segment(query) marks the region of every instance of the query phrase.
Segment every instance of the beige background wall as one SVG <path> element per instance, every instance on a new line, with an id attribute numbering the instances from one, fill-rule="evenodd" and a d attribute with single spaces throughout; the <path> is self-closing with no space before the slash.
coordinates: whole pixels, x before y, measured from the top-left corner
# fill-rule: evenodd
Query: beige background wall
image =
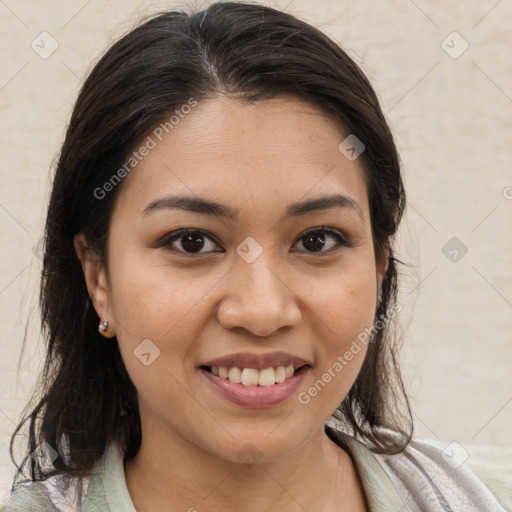
<path id="1" fill-rule="evenodd" d="M 403 367 L 415 414 L 416 436 L 449 442 L 455 439 L 463 446 L 474 444 L 511 445 L 512 416 L 512 81 L 512 0 L 481 0 L 475 1 L 372 0 L 264 2 L 285 9 L 316 25 L 338 41 L 362 67 L 374 85 L 393 129 L 403 162 L 409 205 L 401 232 L 399 256 L 414 266 L 403 269 L 402 292 L 404 338 Z M 0 496 L 10 484 L 14 470 L 7 453 L 9 437 L 35 380 L 43 355 L 37 324 L 37 281 L 41 263 L 33 249 L 40 236 L 48 194 L 49 168 L 56 157 L 80 82 L 99 52 L 128 29 L 142 14 L 177 6 L 186 7 L 187 3 L 122 0 L 25 1 L 0 0 L 1 55 L 0 80 L 0 155 Z M 26 320 L 33 312 L 21 374 L 16 372 Z"/>

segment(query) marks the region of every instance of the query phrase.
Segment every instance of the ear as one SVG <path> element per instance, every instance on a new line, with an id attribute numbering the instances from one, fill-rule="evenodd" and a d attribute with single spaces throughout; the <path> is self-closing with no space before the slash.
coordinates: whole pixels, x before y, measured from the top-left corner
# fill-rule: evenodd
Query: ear
<path id="1" fill-rule="evenodd" d="M 85 236 L 82 232 L 74 236 L 74 245 L 77 256 L 81 264 L 89 296 L 101 322 L 107 319 L 108 325 L 107 331 L 99 331 L 104 337 L 111 338 L 115 336 L 115 330 L 114 319 L 110 312 L 110 291 L 108 285 L 105 269 L 97 254 L 88 247 Z"/>

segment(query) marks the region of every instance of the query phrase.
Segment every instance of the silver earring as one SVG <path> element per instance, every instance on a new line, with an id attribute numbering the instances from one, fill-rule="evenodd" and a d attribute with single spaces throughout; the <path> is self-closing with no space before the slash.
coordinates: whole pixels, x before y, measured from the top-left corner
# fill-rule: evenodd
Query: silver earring
<path id="1" fill-rule="evenodd" d="M 379 287 L 378 292 L 378 297 L 377 295 L 378 303 L 379 304 L 381 304 L 382 300 L 382 287 Z"/>
<path id="2" fill-rule="evenodd" d="M 98 328 L 100 332 L 106 332 L 108 328 L 108 322 L 105 318 L 105 320 L 99 324 Z"/>

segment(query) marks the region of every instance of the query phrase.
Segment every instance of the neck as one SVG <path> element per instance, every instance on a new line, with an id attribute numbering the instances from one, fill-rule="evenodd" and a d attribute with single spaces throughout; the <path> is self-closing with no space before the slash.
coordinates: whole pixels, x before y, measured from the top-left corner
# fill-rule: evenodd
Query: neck
<path id="1" fill-rule="evenodd" d="M 350 457 L 321 430 L 311 437 L 304 446 L 287 456 L 273 462 L 249 464 L 222 459 L 200 448 L 174 432 L 170 434 L 168 430 L 157 435 L 145 435 L 137 455 L 125 464 L 126 483 L 137 512 L 160 512 L 216 510 L 232 511 L 240 510 L 242 503 L 244 512 L 259 512 L 263 510 L 270 512 L 286 510 L 290 512 L 344 510 L 365 510 L 361 484 Z"/>

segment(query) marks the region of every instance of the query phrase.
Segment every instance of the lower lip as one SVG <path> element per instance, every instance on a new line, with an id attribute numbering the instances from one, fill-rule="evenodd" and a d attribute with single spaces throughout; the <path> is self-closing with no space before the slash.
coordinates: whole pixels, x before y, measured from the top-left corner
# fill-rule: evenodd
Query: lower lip
<path id="1" fill-rule="evenodd" d="M 202 374 L 213 386 L 221 395 L 234 404 L 253 409 L 260 409 L 278 405 L 282 403 L 296 392 L 306 374 L 310 371 L 310 366 L 304 366 L 291 377 L 280 383 L 277 383 L 271 386 L 246 386 L 242 384 L 234 383 L 227 379 L 221 378 L 202 368 L 198 368 Z"/>

